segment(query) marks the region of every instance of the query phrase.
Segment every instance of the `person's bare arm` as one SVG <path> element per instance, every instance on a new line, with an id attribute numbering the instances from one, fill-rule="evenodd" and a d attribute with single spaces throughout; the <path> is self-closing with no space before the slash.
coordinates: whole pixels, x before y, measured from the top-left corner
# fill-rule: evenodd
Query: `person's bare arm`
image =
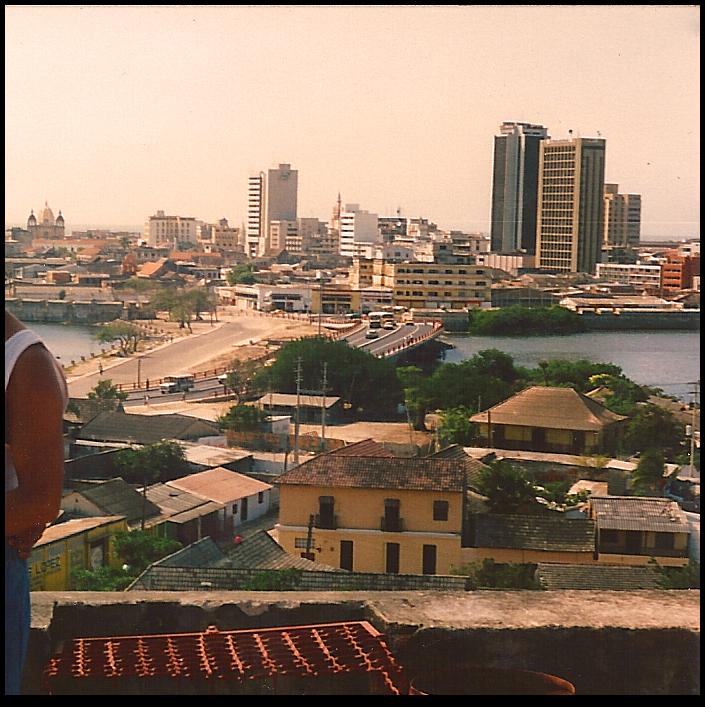
<path id="1" fill-rule="evenodd" d="M 5 395 L 6 419 L 6 442 L 9 446 L 18 480 L 18 487 L 5 493 L 5 537 L 17 537 L 24 546 L 37 541 L 45 525 L 55 520 L 59 513 L 63 484 L 64 452 L 62 425 L 63 419 L 63 396 L 51 356 L 42 345 L 32 345 L 20 356 L 13 370 Z"/>

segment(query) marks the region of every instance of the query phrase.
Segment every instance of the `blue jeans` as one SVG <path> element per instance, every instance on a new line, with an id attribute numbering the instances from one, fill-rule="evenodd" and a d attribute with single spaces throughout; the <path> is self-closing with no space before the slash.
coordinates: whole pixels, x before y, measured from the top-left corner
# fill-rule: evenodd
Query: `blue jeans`
<path id="1" fill-rule="evenodd" d="M 5 695 L 19 695 L 22 671 L 28 643 L 30 627 L 30 603 L 28 570 L 26 561 L 19 558 L 16 551 L 5 545 Z"/>

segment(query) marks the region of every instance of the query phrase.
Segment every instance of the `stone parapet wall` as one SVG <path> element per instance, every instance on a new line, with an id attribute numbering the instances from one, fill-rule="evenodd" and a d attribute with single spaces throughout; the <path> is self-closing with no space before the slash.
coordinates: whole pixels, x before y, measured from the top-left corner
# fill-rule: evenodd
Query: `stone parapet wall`
<path id="1" fill-rule="evenodd" d="M 5 308 L 23 322 L 62 323 L 91 324 L 111 321 L 123 317 L 125 310 L 122 302 L 75 301 L 36 299 L 20 299 L 14 298 L 5 300 Z"/>
<path id="2" fill-rule="evenodd" d="M 211 623 L 223 631 L 366 620 L 389 637 L 390 650 L 410 675 L 423 667 L 477 665 L 482 667 L 521 668 L 555 675 L 573 683 L 577 694 L 617 694 L 634 695 L 699 694 L 699 591 L 532 591 L 510 590 L 461 592 L 431 591 L 375 592 L 132 592 L 128 593 L 40 592 L 32 593 L 32 631 L 23 694 L 39 693 L 41 671 L 61 641 L 79 637 L 142 635 L 204 631 Z"/>

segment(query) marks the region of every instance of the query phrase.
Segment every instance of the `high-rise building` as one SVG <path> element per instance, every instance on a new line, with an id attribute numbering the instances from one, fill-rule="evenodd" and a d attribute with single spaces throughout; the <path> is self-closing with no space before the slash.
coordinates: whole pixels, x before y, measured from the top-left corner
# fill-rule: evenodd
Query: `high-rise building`
<path id="1" fill-rule="evenodd" d="M 605 184 L 604 195 L 604 245 L 608 247 L 612 246 L 637 248 L 640 243 L 641 203 L 641 194 L 618 194 L 618 184 Z"/>
<path id="2" fill-rule="evenodd" d="M 248 214 L 246 234 L 246 252 L 251 257 L 267 255 L 270 250 L 270 225 L 272 221 L 297 221 L 297 196 L 298 174 L 297 170 L 292 170 L 289 164 L 281 164 L 276 168 L 248 177 Z"/>
<path id="3" fill-rule="evenodd" d="M 360 209 L 358 204 L 346 204 L 344 210 L 340 216 L 340 231 L 339 252 L 341 256 L 350 257 L 366 257 L 368 249 L 381 243 L 381 237 L 378 226 L 378 215 Z"/>
<path id="4" fill-rule="evenodd" d="M 559 272 L 579 272 L 594 273 L 596 264 L 599 260 L 603 239 L 605 140 L 600 138 L 576 138 L 567 140 L 543 140 L 540 145 L 539 160 L 539 182 L 537 216 L 536 266 L 541 269 Z"/>
<path id="5" fill-rule="evenodd" d="M 500 127 L 500 135 L 495 135 L 491 224 L 491 252 L 505 253 L 523 251 L 529 254 L 535 254 L 536 237 L 539 147 L 541 141 L 549 136 L 544 126 L 518 122 L 504 122 Z"/>

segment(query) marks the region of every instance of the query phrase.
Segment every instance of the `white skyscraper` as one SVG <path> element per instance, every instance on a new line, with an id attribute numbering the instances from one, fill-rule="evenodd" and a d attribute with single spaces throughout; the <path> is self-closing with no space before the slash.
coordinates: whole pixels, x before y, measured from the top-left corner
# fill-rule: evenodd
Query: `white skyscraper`
<path id="1" fill-rule="evenodd" d="M 248 177 L 248 211 L 246 237 L 246 252 L 250 257 L 265 256 L 270 249 L 270 225 L 272 221 L 297 221 L 297 199 L 298 171 L 291 169 L 289 164 L 280 164 L 277 168 Z"/>

